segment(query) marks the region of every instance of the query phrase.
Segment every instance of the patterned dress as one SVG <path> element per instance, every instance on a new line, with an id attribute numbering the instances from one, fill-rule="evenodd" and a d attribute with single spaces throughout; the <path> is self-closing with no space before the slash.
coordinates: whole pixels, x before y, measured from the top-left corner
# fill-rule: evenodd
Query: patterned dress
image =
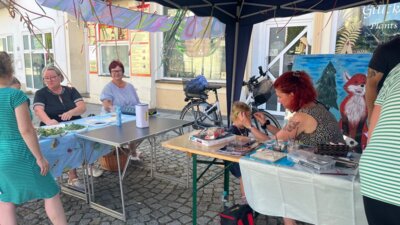
<path id="1" fill-rule="evenodd" d="M 334 117 L 324 106 L 320 104 L 316 104 L 314 107 L 301 109 L 297 112 L 305 113 L 313 117 L 317 121 L 317 125 L 316 130 L 312 133 L 301 133 L 296 137 L 301 143 L 306 145 L 315 146 L 319 144 L 323 144 L 331 142 L 336 143 L 340 142 L 345 143 L 338 123 Z"/>
<path id="2" fill-rule="evenodd" d="M 28 148 L 21 135 L 18 129 L 15 113 L 15 108 L 28 101 L 27 97 L 22 91 L 11 88 L 0 88 L 0 116 L 1 114 L 0 126 L 0 202 L 11 202 L 15 204 L 20 204 L 35 199 L 39 199 L 50 198 L 54 196 L 59 192 L 59 188 L 54 179 L 49 173 L 45 176 L 40 175 L 40 169 L 36 163 L 36 160 Z"/>

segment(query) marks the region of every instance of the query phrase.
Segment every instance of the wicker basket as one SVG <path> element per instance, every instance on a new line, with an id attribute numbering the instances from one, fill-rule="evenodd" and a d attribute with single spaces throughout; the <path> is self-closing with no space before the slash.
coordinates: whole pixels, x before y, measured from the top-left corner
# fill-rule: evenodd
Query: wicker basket
<path id="1" fill-rule="evenodd" d="M 253 94 L 255 100 L 256 106 L 266 103 L 271 96 L 273 87 L 273 85 L 272 81 L 268 79 L 265 79 L 261 81 L 254 87 Z"/>
<path id="2" fill-rule="evenodd" d="M 118 171 L 118 168 L 116 151 L 115 150 L 110 153 L 100 158 L 99 161 L 100 164 L 103 169 L 109 171 Z M 127 161 L 128 157 L 128 155 L 121 152 L 119 153 L 120 163 L 120 167 L 121 171 L 123 170 Z"/>

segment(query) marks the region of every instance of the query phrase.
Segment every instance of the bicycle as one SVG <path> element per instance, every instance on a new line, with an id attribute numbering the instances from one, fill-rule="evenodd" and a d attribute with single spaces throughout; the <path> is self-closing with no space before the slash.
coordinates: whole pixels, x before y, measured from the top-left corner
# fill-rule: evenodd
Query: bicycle
<path id="1" fill-rule="evenodd" d="M 194 123 L 192 126 L 195 129 L 203 129 L 208 127 L 219 126 L 223 126 L 223 119 L 221 114 L 220 107 L 217 90 L 223 86 L 218 85 L 214 85 L 208 84 L 202 92 L 198 93 L 191 93 L 185 90 L 185 102 L 188 102 L 182 110 L 180 115 L 180 119 L 189 121 L 193 119 Z M 216 100 L 215 103 L 211 104 L 207 102 L 209 90 L 213 92 Z M 185 89 L 185 82 L 184 84 L 184 91 Z"/>
<path id="2" fill-rule="evenodd" d="M 223 87 L 219 85 L 209 84 L 204 88 L 204 90 L 198 93 L 192 93 L 185 89 L 186 83 L 191 81 L 184 81 L 185 102 L 188 102 L 182 110 L 179 118 L 183 120 L 193 121 L 192 129 L 202 129 L 215 126 L 224 127 L 223 120 L 221 113 L 217 90 Z M 273 115 L 262 109 L 259 109 L 258 106 L 265 103 L 271 95 L 272 82 L 268 77 L 259 82 L 259 78 L 265 77 L 266 73 L 262 71 L 262 67 L 260 65 L 259 70 L 260 76 L 252 76 L 247 82 L 243 82 L 243 86 L 247 86 L 249 93 L 245 101 L 250 107 L 252 111 L 252 120 L 254 125 L 259 129 L 261 126 L 255 118 L 253 113 L 262 112 L 265 116 L 265 118 L 269 120 L 271 125 L 273 125 L 280 129 L 281 127 L 278 121 Z M 212 104 L 207 102 L 208 94 L 211 90 L 214 93 L 216 101 Z"/>
<path id="3" fill-rule="evenodd" d="M 262 68 L 263 67 L 259 66 L 259 75 L 250 77 L 249 81 L 244 81 L 242 85 L 247 87 L 249 92 L 245 101 L 245 103 L 251 107 L 252 113 L 252 120 L 254 125 L 259 129 L 262 127 L 258 122 L 254 116 L 255 112 L 259 112 L 263 113 L 265 118 L 269 120 L 270 124 L 281 130 L 281 126 L 278 120 L 271 114 L 265 110 L 258 107 L 267 102 L 271 96 L 272 89 L 273 87 L 273 83 L 270 78 L 266 75 L 267 71 L 263 72 Z M 263 79 L 260 81 L 261 78 L 265 78 Z M 264 131 L 267 132 L 267 130 Z"/>

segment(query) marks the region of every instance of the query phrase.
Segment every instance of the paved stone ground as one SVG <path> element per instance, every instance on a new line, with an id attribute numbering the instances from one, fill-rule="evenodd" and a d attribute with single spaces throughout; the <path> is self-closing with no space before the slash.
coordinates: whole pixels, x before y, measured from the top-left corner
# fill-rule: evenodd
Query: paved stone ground
<path id="1" fill-rule="evenodd" d="M 83 200 L 61 193 L 62 200 L 69 224 L 74 225 L 83 225 L 134 224 L 141 225 L 164 224 L 169 225 L 192 224 L 192 187 L 187 188 L 173 181 L 150 176 L 150 144 L 146 141 L 140 145 L 139 149 L 142 153 L 141 157 L 144 161 L 138 162 L 132 161 L 128 168 L 124 183 L 125 201 L 127 216 L 126 223 L 90 208 Z M 221 177 L 198 192 L 198 224 L 220 224 L 218 213 L 222 211 L 221 193 L 223 192 L 223 181 Z M 171 132 L 157 140 L 157 172 L 173 176 L 181 179 L 185 179 L 186 154 L 163 148 L 158 143 L 177 135 Z M 121 208 L 117 177 L 117 173 L 106 171 L 100 178 L 94 178 L 96 202 L 118 209 Z M 42 201 L 33 201 L 17 207 L 18 224 L 50 224 L 45 213 Z M 232 201 L 237 203 L 241 200 L 238 180 L 231 176 L 230 183 L 230 194 Z M 273 225 L 282 224 L 282 219 L 275 217 L 269 217 L 260 214 L 256 219 L 256 224 L 264 224 Z M 215 166 L 205 175 L 206 179 L 221 171 L 222 167 Z M 99 106 L 88 104 L 88 113 L 99 113 Z M 159 112 L 159 116 L 177 118 L 178 113 L 164 112 Z"/>

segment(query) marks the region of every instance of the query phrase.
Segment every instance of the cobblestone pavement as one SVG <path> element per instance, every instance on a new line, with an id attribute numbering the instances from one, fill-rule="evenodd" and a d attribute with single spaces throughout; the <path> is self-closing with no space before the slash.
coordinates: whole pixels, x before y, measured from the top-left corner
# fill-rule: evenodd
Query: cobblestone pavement
<path id="1" fill-rule="evenodd" d="M 124 179 L 125 204 L 127 215 L 126 223 L 90 208 L 85 201 L 62 193 L 61 197 L 69 225 L 81 225 L 135 224 L 139 225 L 166 224 L 171 225 L 192 224 L 192 189 L 173 181 L 150 176 L 150 144 L 146 141 L 139 146 L 141 153 L 142 162 L 131 161 Z M 198 224 L 219 224 L 219 218 L 218 213 L 222 211 L 221 195 L 223 191 L 223 181 L 221 177 L 198 192 Z M 159 143 L 177 135 L 171 132 L 157 139 L 157 171 L 162 174 L 176 177 L 180 179 L 185 179 L 185 169 L 187 161 L 187 155 L 180 152 L 162 148 Z M 118 209 L 121 208 L 117 176 L 116 172 L 106 172 L 100 177 L 94 178 L 96 202 Z M 42 201 L 33 201 L 17 207 L 18 224 L 50 224 L 45 213 Z M 240 201 L 239 181 L 231 175 L 230 184 L 230 196 L 234 198 L 231 203 Z M 271 225 L 282 224 L 282 219 L 275 217 L 269 217 L 260 214 L 256 219 L 256 224 L 266 224 Z M 215 166 L 205 175 L 206 179 L 221 171 L 222 167 Z M 159 113 L 165 117 L 176 117 L 176 115 L 169 113 Z M 98 109 L 97 105 L 91 105 L 88 111 Z"/>

